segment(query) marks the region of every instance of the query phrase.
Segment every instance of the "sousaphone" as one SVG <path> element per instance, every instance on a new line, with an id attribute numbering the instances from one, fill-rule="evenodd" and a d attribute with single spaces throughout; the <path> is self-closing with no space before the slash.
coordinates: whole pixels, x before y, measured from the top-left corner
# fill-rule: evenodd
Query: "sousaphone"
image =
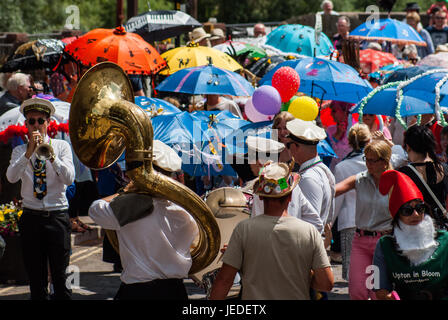
<path id="1" fill-rule="evenodd" d="M 72 100 L 69 119 L 69 132 L 74 152 L 83 164 L 92 169 L 97 170 L 104 169 L 112 165 L 121 155 L 126 150 L 125 156 L 127 169 L 126 174 L 131 178 L 138 189 L 154 197 L 167 199 L 181 206 L 192 215 L 199 227 L 199 238 L 191 253 L 193 262 L 190 270 L 190 274 L 196 273 L 209 265 L 216 257 L 220 248 L 220 232 L 213 214 L 204 201 L 189 188 L 174 180 L 153 170 L 152 163 L 153 128 L 149 117 L 141 108 L 134 103 L 133 90 L 130 81 L 124 71 L 117 64 L 110 62 L 104 62 L 96 65 L 87 71 L 79 82 Z M 111 231 L 105 231 L 115 249 L 118 251 L 118 243 L 116 233 Z"/>

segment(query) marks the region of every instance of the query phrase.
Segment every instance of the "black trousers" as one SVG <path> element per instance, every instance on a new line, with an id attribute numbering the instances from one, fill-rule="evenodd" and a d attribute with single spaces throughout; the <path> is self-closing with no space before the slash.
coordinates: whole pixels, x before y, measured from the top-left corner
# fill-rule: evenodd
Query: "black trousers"
<path id="1" fill-rule="evenodd" d="M 71 299 L 71 291 L 66 285 L 67 276 L 66 271 L 69 264 L 71 244 L 69 215 L 67 211 L 55 214 L 51 214 L 47 217 L 30 212 L 25 208 L 23 213 L 19 221 L 19 229 L 25 267 L 29 277 L 31 296 L 32 300 L 49 300 L 48 287 L 48 262 L 50 267 L 51 277 L 54 288 L 54 300 L 66 300 Z"/>
<path id="2" fill-rule="evenodd" d="M 182 279 L 157 279 L 152 281 L 132 284 L 126 284 L 122 282 L 118 291 L 115 297 L 115 300 L 188 300 L 188 295 Z"/>

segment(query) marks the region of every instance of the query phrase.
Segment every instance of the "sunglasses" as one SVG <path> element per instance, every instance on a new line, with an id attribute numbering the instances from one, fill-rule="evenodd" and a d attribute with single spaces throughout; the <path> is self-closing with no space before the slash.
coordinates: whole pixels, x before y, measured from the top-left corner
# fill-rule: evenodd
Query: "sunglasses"
<path id="1" fill-rule="evenodd" d="M 378 162 L 383 160 L 382 158 L 376 159 L 378 160 L 373 160 L 365 157 L 364 155 L 363 158 L 362 156 L 363 161 L 371 163 L 378 163 Z"/>
<path id="2" fill-rule="evenodd" d="M 426 204 L 422 203 L 420 203 L 413 207 L 410 205 L 405 205 L 400 208 L 399 213 L 403 216 L 410 216 L 414 213 L 414 209 L 417 213 L 422 214 L 428 214 L 429 212 L 429 208 Z"/>
<path id="3" fill-rule="evenodd" d="M 34 125 L 36 122 L 37 121 L 39 125 L 40 125 L 44 124 L 46 120 L 42 118 L 37 118 L 39 119 L 33 118 L 29 118 L 31 119 L 27 119 L 27 120 L 30 125 Z"/>

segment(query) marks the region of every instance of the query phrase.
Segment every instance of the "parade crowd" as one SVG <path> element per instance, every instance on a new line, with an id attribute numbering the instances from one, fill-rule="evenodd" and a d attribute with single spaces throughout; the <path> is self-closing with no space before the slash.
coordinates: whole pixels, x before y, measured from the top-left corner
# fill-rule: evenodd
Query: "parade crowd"
<path id="1" fill-rule="evenodd" d="M 187 187 L 204 200 L 214 192 L 223 188 L 233 188 L 247 200 L 243 205 L 246 218 L 232 227 L 231 235 L 219 250 L 221 262 L 208 285 L 198 281 L 207 291 L 207 299 L 226 299 L 233 285 L 240 284 L 239 300 L 326 300 L 334 285 L 333 264 L 342 264 L 342 278 L 348 282 L 350 300 L 439 300 L 448 298 L 448 149 L 448 131 L 434 113 L 405 117 L 406 129 L 393 117 L 364 113 L 355 122 L 350 115 L 354 103 L 331 100 L 323 104 L 330 110 L 332 125 L 325 125 L 319 115 L 314 121 L 305 121 L 286 111 L 280 111 L 272 118 L 272 130 L 276 132 L 277 140 L 256 136 L 247 136 L 247 154 L 233 154 L 242 161 L 230 164 L 238 175 L 214 175 L 192 176 L 182 170 L 182 160 L 173 148 L 158 140 L 153 143 L 153 168 L 160 179 L 174 180 Z M 0 116 L 15 107 L 25 117 L 26 139 L 11 139 L 0 143 L 0 204 L 12 202 L 24 208 L 18 224 L 32 300 L 69 300 L 73 294 L 66 284 L 71 251 L 70 233 L 83 233 L 91 229 L 78 218 L 89 215 L 102 228 L 115 231 L 118 240 L 119 254 L 108 237 L 103 238 L 103 260 L 114 264 L 114 270 L 121 273 L 121 284 L 114 298 L 118 300 L 137 299 L 189 299 L 183 280 L 188 278 L 192 262 L 190 251 L 199 232 L 195 219 L 184 208 L 168 200 L 142 193 L 138 185 L 128 174 L 133 168 L 124 156 L 105 170 L 93 170 L 82 163 L 73 148 L 68 133 L 51 138 L 47 132 L 56 109 L 52 101 L 38 94 L 44 92 L 63 101 L 71 102 L 80 78 L 89 68 L 69 60 L 53 72 L 18 72 L 2 74 L 0 105 Z M 445 1 L 438 1 L 428 8 L 429 26 L 422 26 L 419 14 L 421 8 L 415 3 L 408 3 L 405 21 L 421 35 L 427 46 L 393 44 L 390 49 L 393 55 L 405 65 L 415 65 L 426 56 L 438 52 L 448 52 L 448 11 Z M 234 116 L 247 120 L 244 99 L 218 94 L 195 95 L 158 93 L 160 97 L 185 111 L 230 111 Z M 217 28 L 208 34 L 202 27 L 189 33 L 191 42 L 210 47 L 226 41 L 224 30 Z M 334 49 L 340 51 L 338 58 L 343 63 L 342 44 L 350 32 L 350 18 L 340 15 L 337 24 L 338 33 L 333 37 Z M 146 89 L 142 76 L 131 75 L 130 80 L 135 96 L 144 96 Z M 218 201 L 213 208 L 215 216 L 238 209 L 224 203 L 234 199 L 230 195 L 226 201 Z M 375 87 L 382 83 L 374 77 L 371 65 L 365 65 L 359 73 Z M 319 155 L 318 144 L 324 141 L 330 145 L 337 157 Z M 362 42 L 365 49 L 384 51 L 387 42 Z M 330 1 L 323 1 L 321 14 L 338 15 Z M 254 38 L 266 37 L 265 26 L 260 23 L 254 27 Z"/>

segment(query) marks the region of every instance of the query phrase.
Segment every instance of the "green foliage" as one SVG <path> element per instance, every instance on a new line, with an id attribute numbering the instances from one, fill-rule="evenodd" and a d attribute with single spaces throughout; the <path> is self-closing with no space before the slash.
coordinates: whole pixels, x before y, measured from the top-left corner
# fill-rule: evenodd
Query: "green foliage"
<path id="1" fill-rule="evenodd" d="M 63 29 L 70 15 L 65 9 L 72 4 L 78 6 L 80 14 L 80 29 L 85 32 L 95 28 L 116 28 L 116 0 L 28 0 L 24 1 L 14 0 L 0 0 L 0 32 L 26 32 L 31 34 L 52 32 Z M 320 1 L 300 0 L 197 0 L 198 20 L 205 23 L 211 17 L 217 17 L 219 22 L 232 23 L 253 23 L 261 21 L 279 21 L 286 20 L 292 17 L 316 12 L 321 10 Z M 339 12 L 358 11 L 365 12 L 366 7 L 377 2 L 369 0 L 333 0 L 334 10 Z M 174 2 L 170 0 L 139 0 L 138 13 L 148 12 L 148 1 L 152 10 L 174 9 Z M 392 11 L 403 11 L 408 0 L 398 0 Z M 428 9 L 431 3 L 426 0 L 416 0 L 424 12 Z M 122 0 L 125 6 L 124 13 L 126 22 L 126 0 Z"/>

